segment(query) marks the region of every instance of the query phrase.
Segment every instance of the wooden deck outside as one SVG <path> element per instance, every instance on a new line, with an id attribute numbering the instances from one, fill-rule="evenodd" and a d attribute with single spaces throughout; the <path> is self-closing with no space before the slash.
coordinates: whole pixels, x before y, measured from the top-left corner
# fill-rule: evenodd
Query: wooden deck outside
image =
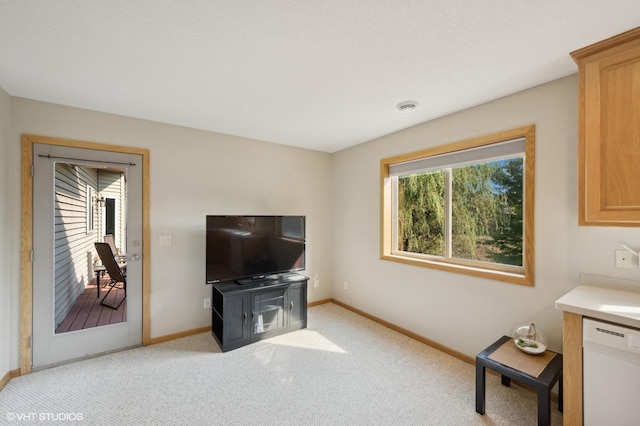
<path id="1" fill-rule="evenodd" d="M 127 302 L 126 298 L 121 305 L 115 310 L 99 304 L 108 290 L 108 287 L 101 287 L 100 299 L 97 296 L 97 292 L 94 279 L 87 287 L 83 293 L 79 296 L 74 305 L 65 318 L 55 330 L 56 334 L 123 322 L 126 322 L 126 310 Z M 125 296 L 124 291 L 121 287 L 123 283 L 118 283 L 104 302 L 115 305 Z M 103 285 L 109 280 L 102 280 Z"/>

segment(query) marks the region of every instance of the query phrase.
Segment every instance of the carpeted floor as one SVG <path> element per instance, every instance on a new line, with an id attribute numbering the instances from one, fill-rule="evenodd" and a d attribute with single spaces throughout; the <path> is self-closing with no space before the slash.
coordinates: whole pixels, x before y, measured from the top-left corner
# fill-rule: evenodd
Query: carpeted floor
<path id="1" fill-rule="evenodd" d="M 475 370 L 472 366 L 333 304 L 325 304 L 308 309 L 308 329 L 277 337 L 222 354 L 209 332 L 151 346 L 119 352 L 43 370 L 11 380 L 0 394 L 0 424 L 50 424 L 72 423 L 94 425 L 147 425 L 170 424 L 253 425 L 537 425 L 536 395 L 520 386 L 502 387 L 497 375 L 487 374 L 486 412 L 484 416 L 475 413 Z M 552 402 L 552 425 L 562 425 L 561 414 Z"/>

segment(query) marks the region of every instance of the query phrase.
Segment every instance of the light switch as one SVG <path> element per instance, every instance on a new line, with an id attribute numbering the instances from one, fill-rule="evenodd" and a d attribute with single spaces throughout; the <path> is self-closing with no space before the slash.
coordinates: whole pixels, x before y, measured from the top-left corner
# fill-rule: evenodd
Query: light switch
<path id="1" fill-rule="evenodd" d="M 172 244 L 172 236 L 170 235 L 163 235 L 159 236 L 159 245 L 162 246 L 171 246 Z"/>

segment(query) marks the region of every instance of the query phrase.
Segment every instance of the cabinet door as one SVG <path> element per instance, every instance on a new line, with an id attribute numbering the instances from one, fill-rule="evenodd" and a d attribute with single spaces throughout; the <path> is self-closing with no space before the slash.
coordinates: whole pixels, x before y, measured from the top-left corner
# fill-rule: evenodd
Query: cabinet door
<path id="1" fill-rule="evenodd" d="M 640 193 L 637 189 L 640 175 L 640 107 L 640 28 L 571 53 L 579 66 L 580 87 L 579 144 L 579 225 L 640 226 Z"/>
<path id="2" fill-rule="evenodd" d="M 224 351 L 235 348 L 247 343 L 250 337 L 249 328 L 249 315 L 248 311 L 249 305 L 249 297 L 247 293 L 240 293 L 238 294 L 230 294 L 225 297 L 224 318 L 223 317 L 224 324 L 223 347 Z"/>
<path id="3" fill-rule="evenodd" d="M 279 288 L 277 289 L 254 292 L 251 296 L 251 333 L 252 339 L 258 339 L 272 335 L 281 333 L 286 328 L 285 301 L 286 288 Z"/>
<path id="4" fill-rule="evenodd" d="M 293 330 L 307 328 L 307 283 L 305 282 L 300 284 L 294 284 L 290 286 L 288 291 L 289 301 L 289 329 Z"/>

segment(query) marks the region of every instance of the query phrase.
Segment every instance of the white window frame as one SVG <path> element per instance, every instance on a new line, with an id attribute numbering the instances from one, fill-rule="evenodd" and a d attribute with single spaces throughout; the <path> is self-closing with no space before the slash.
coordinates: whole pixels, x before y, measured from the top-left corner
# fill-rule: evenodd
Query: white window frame
<path id="1" fill-rule="evenodd" d="M 96 201 L 95 192 L 94 188 L 88 184 L 86 186 L 86 232 L 91 233 L 95 231 L 95 205 Z"/>
<path id="2" fill-rule="evenodd" d="M 534 192 L 535 126 L 531 125 L 511 130 L 381 160 L 381 224 L 380 255 L 381 259 L 438 269 L 502 281 L 526 285 L 534 285 Z M 407 252 L 398 250 L 398 204 L 397 193 L 399 176 L 438 170 L 445 171 L 445 183 L 450 189 L 444 193 L 450 198 L 445 203 L 445 208 L 451 208 L 451 190 L 450 167 L 475 164 L 522 155 L 524 150 L 523 195 L 523 267 L 455 258 L 451 257 L 451 239 L 445 234 L 445 256 L 433 256 Z M 445 229 L 451 229 L 451 213 L 445 215 Z"/>

